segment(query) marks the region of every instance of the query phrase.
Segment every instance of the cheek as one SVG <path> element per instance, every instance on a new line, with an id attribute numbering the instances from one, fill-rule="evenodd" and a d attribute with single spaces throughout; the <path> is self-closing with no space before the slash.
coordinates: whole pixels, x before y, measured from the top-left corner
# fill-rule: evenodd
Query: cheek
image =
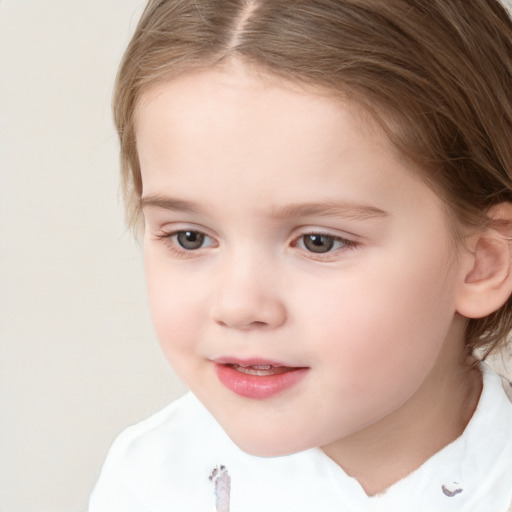
<path id="1" fill-rule="evenodd" d="M 421 264 L 411 268 L 410 262 L 397 260 L 384 264 L 364 266 L 364 273 L 352 272 L 345 273 L 342 277 L 329 280 L 329 286 L 305 298 L 301 306 L 303 313 L 311 319 L 305 326 L 305 337 L 317 340 L 314 350 L 318 360 L 330 365 L 341 375 L 352 375 L 351 381 L 366 387 L 364 380 L 377 384 L 395 374 L 412 380 L 419 379 L 431 368 L 446 339 L 455 311 L 452 294 L 452 276 L 440 268 L 446 268 L 443 262 L 427 258 Z M 312 281 L 311 290 L 315 289 Z"/>
<path id="2" fill-rule="evenodd" d="M 175 357 L 181 353 L 190 350 L 193 340 L 199 339 L 198 332 L 199 327 L 203 324 L 202 320 L 205 314 L 204 303 L 204 289 L 197 273 L 186 273 L 175 267 L 176 263 L 146 248 L 145 253 L 145 269 L 149 303 L 152 321 L 160 344 L 167 358 L 174 364 Z"/>
<path id="3" fill-rule="evenodd" d="M 335 416 L 333 423 L 343 425 L 350 431 L 353 427 L 376 421 L 401 406 L 419 389 L 435 365 L 449 329 L 451 318 L 442 307 L 423 292 L 421 286 L 410 288 L 408 292 L 395 279 L 393 288 L 384 283 L 382 287 L 370 286 L 371 293 L 366 293 L 363 286 L 352 288 L 347 281 L 344 292 L 331 295 L 332 300 L 318 304 L 310 309 L 312 321 L 305 324 L 302 333 L 310 342 L 309 347 L 313 366 L 318 369 L 317 375 L 323 390 L 328 389 L 333 402 L 345 404 L 342 411 L 334 412 L 327 409 L 322 412 L 326 417 Z"/>

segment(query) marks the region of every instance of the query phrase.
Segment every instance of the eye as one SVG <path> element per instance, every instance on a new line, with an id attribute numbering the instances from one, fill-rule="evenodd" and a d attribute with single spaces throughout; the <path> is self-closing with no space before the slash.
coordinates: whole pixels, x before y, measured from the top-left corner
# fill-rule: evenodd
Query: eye
<path id="1" fill-rule="evenodd" d="M 334 245 L 334 238 L 330 236 L 315 234 L 310 234 L 302 236 L 302 241 L 305 248 L 311 252 L 318 253 L 324 253 L 330 251 Z"/>
<path id="2" fill-rule="evenodd" d="M 190 251 L 197 250 L 204 246 L 205 240 L 210 239 L 206 235 L 198 231 L 177 231 L 173 236 L 179 246 L 184 249 Z"/>
<path id="3" fill-rule="evenodd" d="M 355 245 L 354 242 L 342 238 L 324 234 L 316 233 L 309 233 L 301 236 L 298 240 L 296 245 L 300 248 L 312 253 L 321 254 L 328 253 L 335 250 L 347 247 L 351 247 Z"/>
<path id="4" fill-rule="evenodd" d="M 164 232 L 154 234 L 156 240 L 161 241 L 166 249 L 174 256 L 180 258 L 190 258 L 203 255 L 204 250 L 218 247 L 218 242 L 213 238 L 202 231 L 194 229 L 181 229 Z"/>

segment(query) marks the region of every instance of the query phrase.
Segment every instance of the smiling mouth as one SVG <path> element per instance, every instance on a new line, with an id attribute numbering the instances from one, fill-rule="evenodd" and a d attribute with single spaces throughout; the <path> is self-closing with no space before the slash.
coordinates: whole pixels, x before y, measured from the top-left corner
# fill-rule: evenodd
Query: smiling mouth
<path id="1" fill-rule="evenodd" d="M 231 359 L 215 360 L 215 367 L 218 379 L 228 389 L 238 395 L 243 397 L 255 399 L 266 399 L 282 393 L 288 389 L 296 386 L 305 376 L 308 372 L 309 368 L 288 366 L 271 361 L 260 360 L 247 361 L 235 360 Z"/>
<path id="2" fill-rule="evenodd" d="M 279 366 L 267 365 L 246 365 L 248 366 L 237 364 L 226 364 L 226 366 L 231 368 L 239 372 L 249 375 L 262 376 L 266 376 L 277 375 L 298 369 L 294 367 Z"/>

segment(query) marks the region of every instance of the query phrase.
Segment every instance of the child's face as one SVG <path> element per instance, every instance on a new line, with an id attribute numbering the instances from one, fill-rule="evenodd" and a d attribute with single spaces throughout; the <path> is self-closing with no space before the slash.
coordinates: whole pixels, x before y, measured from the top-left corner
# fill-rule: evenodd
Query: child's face
<path id="1" fill-rule="evenodd" d="M 239 66 L 184 75 L 145 94 L 138 108 L 137 138 L 142 170 L 145 225 L 144 250 L 151 311 L 161 346 L 176 371 L 242 449 L 261 455 L 276 455 L 334 443 L 398 413 L 408 403 L 420 400 L 428 407 L 437 381 L 457 365 L 462 349 L 462 323 L 456 314 L 458 286 L 462 278 L 446 216 L 440 200 L 396 154 L 378 128 L 355 105 L 297 89 L 284 82 L 265 80 Z"/>

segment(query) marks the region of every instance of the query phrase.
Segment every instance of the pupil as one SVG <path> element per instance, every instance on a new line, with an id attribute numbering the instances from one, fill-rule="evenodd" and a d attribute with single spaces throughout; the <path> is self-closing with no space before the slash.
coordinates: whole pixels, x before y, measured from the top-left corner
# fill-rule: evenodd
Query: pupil
<path id="1" fill-rule="evenodd" d="M 306 235 L 304 239 L 304 244 L 307 249 L 312 252 L 319 253 L 324 253 L 330 251 L 334 245 L 334 241 L 333 237 L 322 235 Z"/>
<path id="2" fill-rule="evenodd" d="M 177 234 L 177 240 L 180 245 L 184 248 L 190 250 L 199 249 L 203 245 L 204 239 L 204 235 L 198 232 L 192 231 L 182 231 Z"/>

